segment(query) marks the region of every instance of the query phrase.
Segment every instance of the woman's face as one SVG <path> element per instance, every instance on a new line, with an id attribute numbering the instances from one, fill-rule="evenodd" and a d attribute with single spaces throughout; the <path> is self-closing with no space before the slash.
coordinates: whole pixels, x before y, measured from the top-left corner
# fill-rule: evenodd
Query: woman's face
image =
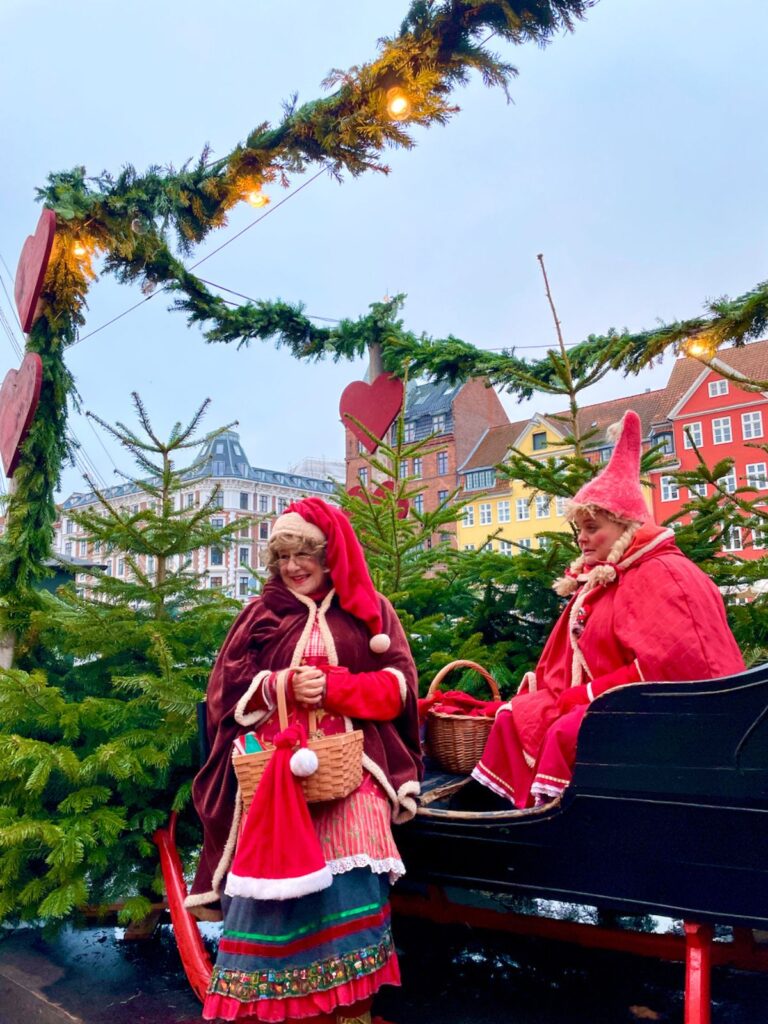
<path id="1" fill-rule="evenodd" d="M 592 566 L 600 562 L 605 561 L 615 542 L 623 534 L 626 524 L 618 523 L 603 512 L 597 512 L 593 515 L 587 515 L 577 518 L 576 523 L 578 530 L 577 541 L 587 566 Z"/>
<path id="2" fill-rule="evenodd" d="M 302 550 L 294 551 L 285 549 L 278 552 L 278 566 L 281 579 L 290 590 L 308 596 L 318 591 L 324 585 L 326 574 L 324 568 L 318 556 Z"/>

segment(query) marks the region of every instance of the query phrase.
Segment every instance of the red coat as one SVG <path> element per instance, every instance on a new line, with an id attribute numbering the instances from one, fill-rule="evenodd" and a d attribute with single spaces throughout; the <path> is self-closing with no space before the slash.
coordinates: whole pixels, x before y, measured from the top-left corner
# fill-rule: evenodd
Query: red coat
<path id="1" fill-rule="evenodd" d="M 231 628 L 214 666 L 207 690 L 208 741 L 212 752 L 193 782 L 193 800 L 204 829 L 204 843 L 188 906 L 199 906 L 216 901 L 226 865 L 223 855 L 230 833 L 235 805 L 236 783 L 231 765 L 232 743 L 244 726 L 235 719 L 235 710 L 258 672 L 287 669 L 307 642 L 308 607 L 276 578 L 266 584 L 261 595 L 244 608 Z M 422 771 L 417 718 L 417 675 L 405 634 L 390 601 L 380 595 L 384 631 L 392 641 L 385 655 L 371 653 L 368 643 L 370 636 L 364 624 L 346 612 L 333 600 L 324 617 L 336 649 L 328 661 L 358 673 L 394 667 L 403 676 L 405 698 L 402 712 L 394 721 L 381 722 L 354 720 L 354 726 L 364 731 L 364 753 L 372 764 L 372 769 L 390 796 L 395 820 L 403 820 L 413 813 Z"/>
<path id="2" fill-rule="evenodd" d="M 616 568 L 618 577 L 605 585 L 596 585 L 581 597 L 578 591 L 563 611 L 547 641 L 532 678 L 526 677 L 521 692 L 500 710 L 475 777 L 524 806 L 548 730 L 561 715 L 556 699 L 575 682 L 589 686 L 588 700 L 615 686 L 640 681 L 709 679 L 743 671 L 743 658 L 727 623 L 722 597 L 712 581 L 676 547 L 673 531 L 649 524 L 640 528 Z M 510 746 L 516 746 L 520 768 L 510 763 Z M 581 607 L 581 614 L 575 619 L 576 601 Z M 511 779 L 510 774 L 531 776 Z M 579 662 L 574 673 L 574 658 Z"/>

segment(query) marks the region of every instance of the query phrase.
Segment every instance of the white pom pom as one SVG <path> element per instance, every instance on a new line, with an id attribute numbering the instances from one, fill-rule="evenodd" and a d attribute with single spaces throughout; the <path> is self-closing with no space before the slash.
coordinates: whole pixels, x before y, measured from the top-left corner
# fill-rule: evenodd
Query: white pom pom
<path id="1" fill-rule="evenodd" d="M 316 753 L 307 747 L 301 747 L 291 756 L 290 763 L 291 772 L 296 776 L 300 778 L 305 778 L 315 773 L 318 768 L 318 758 Z"/>
<path id="2" fill-rule="evenodd" d="M 382 654 L 389 650 L 391 643 L 390 637 L 386 634 L 380 633 L 372 636 L 369 642 L 369 647 L 373 653 Z"/>
<path id="3" fill-rule="evenodd" d="M 578 586 L 578 581 L 574 578 L 570 576 L 564 576 L 554 582 L 552 588 L 559 596 L 566 597 L 574 593 Z"/>

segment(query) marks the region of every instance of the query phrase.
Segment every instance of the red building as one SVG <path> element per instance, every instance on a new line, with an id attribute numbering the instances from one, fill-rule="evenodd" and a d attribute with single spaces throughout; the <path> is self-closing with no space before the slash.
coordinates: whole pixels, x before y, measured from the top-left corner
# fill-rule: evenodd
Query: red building
<path id="1" fill-rule="evenodd" d="M 768 393 L 744 388 L 733 377 L 759 381 L 768 381 L 768 340 L 737 348 L 722 349 L 709 368 L 695 359 L 683 358 L 675 363 L 652 428 L 655 442 L 665 442 L 671 461 L 654 474 L 654 514 L 658 523 L 667 520 L 692 498 L 689 489 L 676 484 L 669 470 L 694 470 L 698 464 L 696 449 L 710 468 L 725 457 L 734 460 L 733 468 L 721 481 L 731 494 L 737 487 L 749 487 L 743 496 L 749 500 L 764 498 L 768 505 L 768 455 L 766 448 L 768 421 Z M 746 558 L 761 557 L 765 547 L 765 537 L 736 526 L 725 539 L 724 549 Z M 706 495 L 712 487 L 701 483 L 701 494 Z"/>
<path id="2" fill-rule="evenodd" d="M 404 418 L 405 442 L 412 442 L 430 438 L 428 446 L 420 457 L 405 460 L 399 472 L 421 482 L 425 490 L 412 501 L 416 511 L 432 511 L 456 489 L 459 481 L 457 469 L 467 458 L 485 433 L 492 428 L 508 422 L 506 413 L 495 391 L 480 379 L 472 379 L 467 382 L 453 385 L 443 382 L 408 382 Z M 365 450 L 349 430 L 345 430 L 346 487 L 372 483 L 364 456 Z M 454 531 L 449 526 L 452 546 L 456 544 Z"/>

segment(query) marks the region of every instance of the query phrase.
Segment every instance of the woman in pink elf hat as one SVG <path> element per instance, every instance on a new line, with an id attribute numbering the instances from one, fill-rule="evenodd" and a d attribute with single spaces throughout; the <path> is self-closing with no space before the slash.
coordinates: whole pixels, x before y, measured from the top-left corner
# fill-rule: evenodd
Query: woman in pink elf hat
<path id="1" fill-rule="evenodd" d="M 390 826 L 414 815 L 421 774 L 417 713 L 417 674 L 403 630 L 390 601 L 375 591 L 359 541 L 345 513 L 319 499 L 309 498 L 294 503 L 273 524 L 269 545 L 269 581 L 237 618 L 217 658 L 207 689 L 208 725 L 211 754 L 193 783 L 193 798 L 205 830 L 202 855 L 186 906 L 199 918 L 224 918 L 224 928 L 203 1016 L 208 1019 L 335 1024 L 344 1021 L 369 1021 L 372 996 L 383 984 L 399 984 L 399 969 L 390 929 L 388 890 L 404 869 Z M 355 728 L 364 732 L 363 782 L 343 800 L 307 805 L 297 777 L 313 769 L 311 751 L 292 752 L 297 740 L 306 735 L 309 709 L 315 710 L 323 735 Z M 232 752 L 246 752 L 268 745 L 276 748 L 245 817 L 231 764 Z M 282 733 L 276 715 L 276 682 L 286 679 L 291 725 Z"/>
<path id="2" fill-rule="evenodd" d="M 471 776 L 502 799 L 523 808 L 559 797 L 570 782 L 579 726 L 591 702 L 612 688 L 642 681 L 720 678 L 743 670 L 744 662 L 726 620 L 722 597 L 712 581 L 676 547 L 673 531 L 653 523 L 640 485 L 641 425 L 637 414 L 630 410 L 609 432 L 616 443 L 608 465 L 578 491 L 568 505 L 567 516 L 576 527 L 580 555 L 554 587 L 558 594 L 570 599 L 547 641 L 536 668 L 524 677 L 518 695 L 499 709 L 482 758 Z"/>

